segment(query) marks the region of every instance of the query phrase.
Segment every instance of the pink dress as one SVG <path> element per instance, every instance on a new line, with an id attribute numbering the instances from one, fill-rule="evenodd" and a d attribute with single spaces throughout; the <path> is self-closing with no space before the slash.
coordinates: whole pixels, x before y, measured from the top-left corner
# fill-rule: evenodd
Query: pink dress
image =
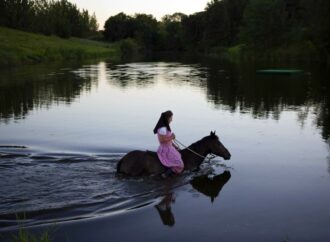
<path id="1" fill-rule="evenodd" d="M 161 143 L 157 151 L 158 156 L 161 162 L 164 166 L 169 167 L 174 171 L 172 172 L 178 173 L 182 172 L 184 168 L 184 164 L 182 160 L 181 155 L 172 144 L 172 140 L 169 140 L 171 141 Z M 158 137 L 159 140 L 160 136 L 161 135 L 165 135 L 168 137 L 172 135 L 172 132 L 166 129 L 166 134 L 165 134 L 160 130 L 163 128 L 159 128 L 157 133 Z"/>

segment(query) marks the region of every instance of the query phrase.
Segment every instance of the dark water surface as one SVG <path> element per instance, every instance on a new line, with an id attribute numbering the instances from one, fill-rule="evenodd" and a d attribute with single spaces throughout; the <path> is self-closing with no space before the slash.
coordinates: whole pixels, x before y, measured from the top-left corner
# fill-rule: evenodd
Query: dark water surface
<path id="1" fill-rule="evenodd" d="M 330 149 L 329 80 L 327 72 L 317 68 L 298 65 L 284 66 L 305 70 L 299 75 L 266 75 L 256 74 L 256 69 L 275 67 L 264 64 L 259 66 L 214 63 L 148 62 L 116 64 L 100 62 L 95 64 L 60 66 L 31 66 L 0 71 L 0 240 L 9 241 L 20 226 L 26 226 L 32 233 L 50 230 L 54 241 L 267 241 L 330 241 Z M 169 109 L 175 113 L 172 127 L 179 141 L 188 145 L 216 130 L 222 142 L 232 154 L 231 160 L 225 161 L 220 158 L 204 163 L 200 172 L 184 174 L 180 177 L 164 181 L 156 177 L 128 179 L 115 174 L 116 163 L 125 153 L 133 149 L 156 150 L 158 143 L 152 130 L 161 112 Z"/>

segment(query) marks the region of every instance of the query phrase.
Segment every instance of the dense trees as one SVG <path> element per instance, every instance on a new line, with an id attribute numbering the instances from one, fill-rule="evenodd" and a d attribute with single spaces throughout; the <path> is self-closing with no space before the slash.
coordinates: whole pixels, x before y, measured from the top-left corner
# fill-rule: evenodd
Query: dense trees
<path id="1" fill-rule="evenodd" d="M 95 15 L 90 15 L 87 10 L 79 10 L 76 5 L 71 3 L 66 0 L 55 1 L 53 0 L 0 0 L 0 25 L 21 30 L 42 33 L 48 35 L 54 34 L 63 37 L 68 37 L 72 36 L 81 37 L 86 37 L 98 30 L 98 26 Z"/>
<path id="2" fill-rule="evenodd" d="M 176 51 L 180 51 L 184 50 L 185 46 L 183 33 L 183 22 L 187 17 L 186 15 L 178 12 L 171 15 L 165 15 L 162 19 L 160 26 L 161 45 L 160 45 L 163 50 Z"/>
<path id="3" fill-rule="evenodd" d="M 143 14 L 136 14 L 134 18 L 134 36 L 138 43 L 143 47 L 144 51 L 152 51 L 156 50 L 156 48 L 158 41 L 159 36 L 158 33 L 158 23 L 156 19 L 151 15 Z"/>
<path id="4" fill-rule="evenodd" d="M 104 36 L 106 40 L 113 41 L 117 41 L 123 39 L 130 38 L 134 37 L 134 25 L 133 18 L 123 13 L 120 13 L 116 15 L 111 17 L 105 22 L 104 29 Z"/>
<path id="5" fill-rule="evenodd" d="M 195 50 L 204 51 L 210 48 L 220 46 L 230 46 L 238 43 L 239 39 L 239 33 L 242 22 L 244 10 L 249 0 L 212 0 L 207 6 L 205 11 L 193 14 L 188 16 L 181 13 L 175 13 L 171 15 L 165 15 L 159 23 L 149 15 L 138 14 L 134 16 L 127 16 L 123 12 L 109 18 L 106 22 L 104 28 L 104 35 L 107 40 L 114 41 L 127 38 L 132 38 L 136 39 L 140 42 L 152 47 L 157 50 L 168 50 L 172 51 L 191 50 Z M 144 38 L 139 37 L 143 34 Z M 139 28 L 138 26 L 145 26 Z"/>
<path id="6" fill-rule="evenodd" d="M 312 41 L 318 49 L 321 56 L 324 61 L 327 57 L 330 64 L 330 59 L 329 55 L 330 49 L 330 1 L 326 0 L 316 0 L 312 1 L 306 0 L 300 0 L 302 8 L 303 13 L 302 17 L 303 17 L 302 27 L 304 31 L 304 37 Z"/>
<path id="7" fill-rule="evenodd" d="M 291 48 L 298 52 L 310 48 L 313 55 L 317 51 L 322 60 L 330 62 L 329 58 L 330 44 L 330 1 L 324 0 L 211 0 L 203 11 L 188 16 L 179 12 L 165 16 L 158 22 L 152 15 L 138 14 L 131 16 L 121 13 L 111 17 L 105 22 L 103 34 L 105 40 L 112 42 L 127 39 L 125 46 L 135 47 L 139 45 L 141 51 L 196 51 L 204 53 L 209 53 L 235 46 L 239 46 L 261 53 L 277 50 L 286 51 Z M 87 10 L 79 10 L 76 5 L 71 3 L 67 0 L 0 0 L 0 25 L 23 30 L 42 33 L 48 35 L 54 34 L 63 37 L 75 36 L 80 37 L 86 37 L 97 32 L 98 27 L 95 15 L 90 15 Z"/>
<path id="8" fill-rule="evenodd" d="M 130 38 L 134 38 L 140 45 L 145 50 L 155 50 L 158 43 L 159 33 L 158 23 L 156 19 L 152 15 L 142 14 L 136 14 L 133 16 L 129 16 L 123 13 L 120 13 L 111 17 L 105 22 L 104 29 L 104 36 L 106 40 L 113 41 L 117 41 L 123 39 Z"/>
<path id="9" fill-rule="evenodd" d="M 204 11 L 187 16 L 181 13 L 165 16 L 158 22 L 149 15 L 142 15 L 128 16 L 122 13 L 109 18 L 105 25 L 104 35 L 107 40 L 114 41 L 127 38 L 131 38 L 153 50 L 193 50 L 201 52 L 212 52 L 214 48 L 230 47 L 243 44 L 247 48 L 261 52 L 279 49 L 285 50 L 289 46 L 310 46 L 319 52 L 323 59 L 329 58 L 330 40 L 330 1 L 324 0 L 317 0 L 313 1 L 307 0 L 211 0 L 207 5 Z"/>
<path id="10" fill-rule="evenodd" d="M 254 48 L 265 49 L 270 49 L 279 46 L 283 43 L 284 39 L 284 35 L 288 32 L 287 13 L 285 8 L 285 4 L 283 0 L 251 0 L 250 3 L 245 10 L 244 17 L 244 22 L 242 28 L 241 35 L 241 39 L 250 46 Z"/>
<path id="11" fill-rule="evenodd" d="M 203 42 L 204 38 L 205 20 L 205 13 L 203 12 L 200 12 L 190 15 L 182 20 L 183 32 L 183 37 L 185 44 L 185 48 L 190 50 L 193 49 L 200 51 L 204 49 L 204 45 L 205 46 Z"/>

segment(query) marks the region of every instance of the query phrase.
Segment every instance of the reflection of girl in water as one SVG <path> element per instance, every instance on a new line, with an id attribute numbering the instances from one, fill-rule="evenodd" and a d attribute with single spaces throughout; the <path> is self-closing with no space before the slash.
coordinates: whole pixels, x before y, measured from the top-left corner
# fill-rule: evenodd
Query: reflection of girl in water
<path id="1" fill-rule="evenodd" d="M 158 138 L 160 145 L 157 151 L 157 155 L 161 162 L 164 166 L 169 168 L 163 175 L 163 177 L 171 176 L 174 173 L 178 173 L 182 172 L 184 168 L 184 164 L 182 160 L 181 155 L 178 151 L 176 146 L 172 142 L 175 137 L 174 132 L 173 134 L 169 125 L 173 118 L 173 114 L 170 110 L 162 113 L 153 131 L 154 133 L 158 135 Z"/>
<path id="2" fill-rule="evenodd" d="M 161 202 L 157 205 L 155 206 L 159 214 L 164 225 L 173 226 L 175 223 L 175 219 L 173 214 L 171 210 L 171 203 L 175 203 L 175 199 L 173 193 L 168 193 L 170 194 L 165 195 Z"/>

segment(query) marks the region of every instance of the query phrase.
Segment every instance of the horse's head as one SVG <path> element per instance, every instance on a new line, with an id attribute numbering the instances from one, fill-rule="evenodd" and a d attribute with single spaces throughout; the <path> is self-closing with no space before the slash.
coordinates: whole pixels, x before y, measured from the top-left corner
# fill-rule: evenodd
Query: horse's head
<path id="1" fill-rule="evenodd" d="M 211 153 L 221 157 L 225 159 L 225 160 L 229 160 L 231 156 L 230 152 L 227 149 L 220 141 L 218 136 L 215 134 L 215 130 L 214 132 L 211 131 L 210 135 L 206 137 L 208 142 L 209 153 Z"/>

